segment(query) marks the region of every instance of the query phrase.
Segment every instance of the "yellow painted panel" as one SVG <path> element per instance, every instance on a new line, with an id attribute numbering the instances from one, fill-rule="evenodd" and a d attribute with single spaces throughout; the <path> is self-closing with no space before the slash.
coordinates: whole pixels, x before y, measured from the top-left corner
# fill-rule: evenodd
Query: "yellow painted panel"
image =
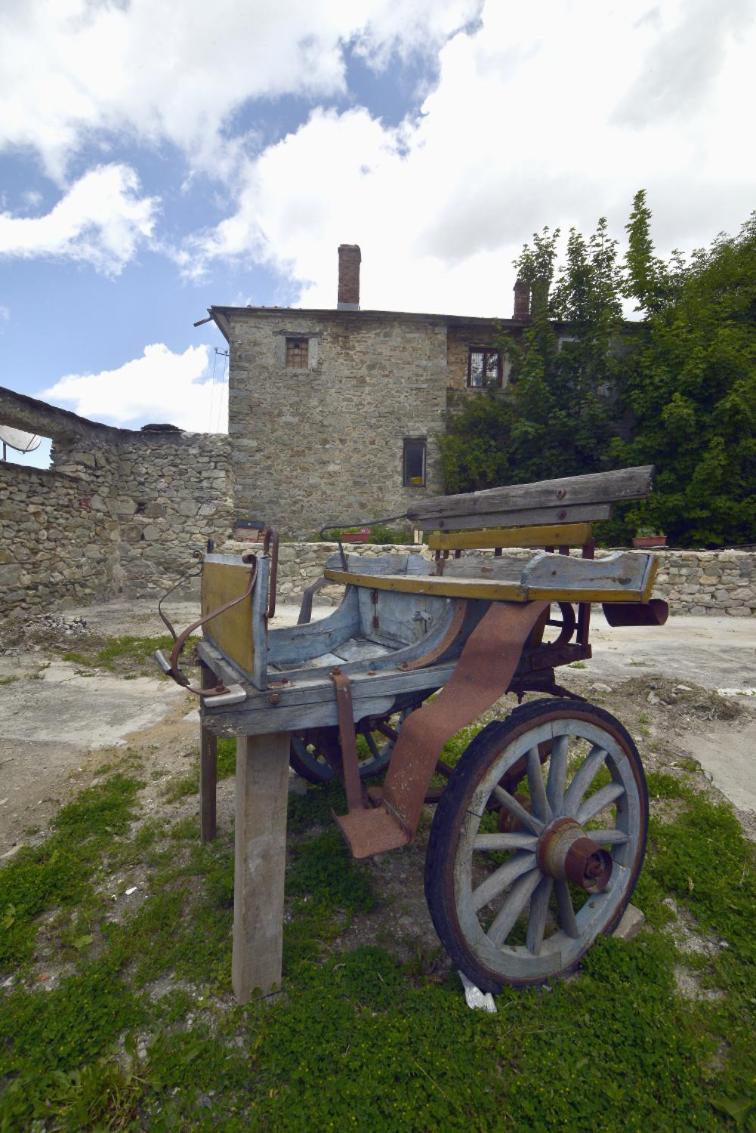
<path id="1" fill-rule="evenodd" d="M 212 641 L 231 660 L 248 673 L 253 672 L 254 644 L 252 638 L 252 595 L 212 620 L 203 627 L 204 636 Z M 204 562 L 202 573 L 201 598 L 203 617 L 242 594 L 249 584 L 250 567 L 240 565 Z"/>
<path id="2" fill-rule="evenodd" d="M 465 578 L 406 575 L 362 575 L 325 568 L 324 576 L 332 581 L 347 585 L 357 585 L 374 589 L 414 594 L 469 598 L 485 598 L 492 600 L 521 602 L 527 600 L 525 590 L 516 583 Z"/>
<path id="3" fill-rule="evenodd" d="M 494 528 L 447 533 L 439 531 L 432 532 L 427 541 L 427 545 L 434 550 L 455 550 L 506 547 L 582 546 L 591 538 L 592 526 L 589 522 L 557 525 L 540 525 L 518 528 Z"/>

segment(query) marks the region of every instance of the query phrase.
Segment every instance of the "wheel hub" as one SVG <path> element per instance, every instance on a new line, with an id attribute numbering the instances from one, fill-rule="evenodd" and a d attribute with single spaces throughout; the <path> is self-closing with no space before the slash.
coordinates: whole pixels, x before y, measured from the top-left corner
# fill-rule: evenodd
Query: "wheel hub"
<path id="1" fill-rule="evenodd" d="M 540 836 L 537 849 L 537 860 L 542 871 L 552 878 L 569 881 L 590 893 L 600 892 L 607 887 L 612 871 L 612 859 L 610 854 L 585 834 L 579 823 L 569 818 L 559 818 L 548 826 Z"/>

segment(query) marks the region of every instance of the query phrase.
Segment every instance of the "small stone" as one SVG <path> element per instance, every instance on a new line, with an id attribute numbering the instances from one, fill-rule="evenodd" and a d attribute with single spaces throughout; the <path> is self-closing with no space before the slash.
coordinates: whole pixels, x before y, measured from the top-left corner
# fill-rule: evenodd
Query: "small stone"
<path id="1" fill-rule="evenodd" d="M 645 922 L 645 914 L 631 903 L 627 907 L 619 923 L 613 934 L 616 938 L 624 940 L 631 940 L 640 932 Z"/>

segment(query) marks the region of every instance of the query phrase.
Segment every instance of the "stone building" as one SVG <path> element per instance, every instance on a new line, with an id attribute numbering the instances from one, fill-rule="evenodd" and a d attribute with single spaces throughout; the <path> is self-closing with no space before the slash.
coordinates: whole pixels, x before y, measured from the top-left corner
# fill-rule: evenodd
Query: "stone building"
<path id="1" fill-rule="evenodd" d="M 360 309 L 359 296 L 360 249 L 355 245 L 339 246 L 338 302 L 334 309 L 213 306 L 209 312 L 230 345 L 229 427 L 236 519 L 261 519 L 289 534 L 306 535 L 325 525 L 399 515 L 419 496 L 443 492 L 437 438 L 444 430 L 449 407 L 491 385 L 506 385 L 509 363 L 495 345 L 503 332 L 518 337 L 530 319 L 528 287 L 516 283 L 513 318 L 494 319 Z"/>

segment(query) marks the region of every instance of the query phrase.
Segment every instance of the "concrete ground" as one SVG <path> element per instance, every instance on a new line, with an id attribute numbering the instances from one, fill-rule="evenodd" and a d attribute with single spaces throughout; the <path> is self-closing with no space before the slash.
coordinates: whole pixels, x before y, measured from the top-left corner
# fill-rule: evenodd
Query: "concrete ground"
<path id="1" fill-rule="evenodd" d="M 171 682 L 139 676 L 134 679 L 103 672 L 84 676 L 76 664 L 58 660 L 59 654 L 43 645 L 7 645 L 0 657 L 0 858 L 16 851 L 30 829 L 45 826 L 70 791 L 88 780 L 109 747 L 121 747 L 170 720 L 196 739 L 196 725 L 187 724 L 196 702 Z M 741 811 L 756 813 L 754 754 L 756 747 L 756 636 L 750 619 L 672 617 L 665 627 L 609 628 L 601 616 L 595 616 L 592 634 L 594 657 L 582 670 L 568 670 L 578 690 L 582 682 L 604 682 L 607 693 L 619 682 L 658 674 L 686 689 L 686 682 L 714 693 L 721 692 L 744 706 L 745 710 L 734 722 L 713 718 L 678 738 L 711 776 L 714 783 Z M 128 633 L 147 636 L 165 633 L 153 600 L 114 602 L 65 610 L 65 617 L 84 617 L 89 632 L 105 636 Z M 179 630 L 197 617 L 197 602 L 169 602 L 169 612 Z M 277 613 L 275 625 L 295 624 L 298 610 L 293 606 L 282 606 Z M 315 617 L 328 615 L 330 607 L 317 608 Z M 622 718 L 621 705 L 606 704 Z M 657 715 L 663 721 L 663 702 Z"/>

